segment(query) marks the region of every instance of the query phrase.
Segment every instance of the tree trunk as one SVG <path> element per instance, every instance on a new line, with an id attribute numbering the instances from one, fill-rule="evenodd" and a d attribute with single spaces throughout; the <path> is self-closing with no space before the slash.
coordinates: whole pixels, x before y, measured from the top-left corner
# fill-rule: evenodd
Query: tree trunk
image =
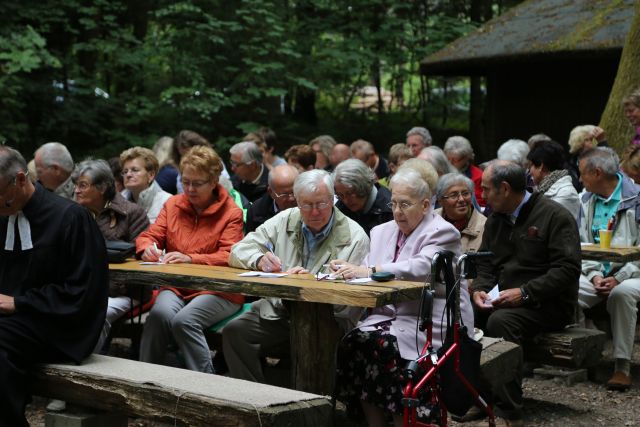
<path id="1" fill-rule="evenodd" d="M 640 2 L 636 2 L 634 16 L 622 53 L 617 74 L 607 104 L 600 121 L 600 125 L 606 132 L 609 145 L 620 153 L 628 145 L 632 138 L 634 130 L 624 116 L 622 103 L 622 99 L 640 86 L 640 44 Z"/>

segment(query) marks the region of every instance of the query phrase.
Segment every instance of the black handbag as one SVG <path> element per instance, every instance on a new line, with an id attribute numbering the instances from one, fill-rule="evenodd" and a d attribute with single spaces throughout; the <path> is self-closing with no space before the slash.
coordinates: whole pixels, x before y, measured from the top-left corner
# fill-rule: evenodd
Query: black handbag
<path id="1" fill-rule="evenodd" d="M 123 241 L 119 241 L 107 240 L 106 244 L 108 259 L 108 263 L 123 263 L 126 259 L 134 256 L 136 248 L 134 243 L 127 242 Z"/>

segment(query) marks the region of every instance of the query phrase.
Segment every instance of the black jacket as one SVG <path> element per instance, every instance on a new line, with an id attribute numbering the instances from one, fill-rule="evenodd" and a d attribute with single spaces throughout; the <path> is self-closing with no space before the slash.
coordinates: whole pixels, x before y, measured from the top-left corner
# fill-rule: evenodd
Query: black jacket
<path id="1" fill-rule="evenodd" d="M 255 230 L 262 224 L 276 214 L 274 207 L 274 201 L 268 192 L 253 203 L 248 209 L 244 229 L 245 235 Z"/>
<path id="2" fill-rule="evenodd" d="M 376 184 L 377 191 L 377 195 L 373 205 L 369 211 L 365 213 L 359 212 L 354 212 L 350 210 L 340 201 L 336 202 L 336 207 L 345 215 L 358 223 L 369 236 L 370 234 L 370 230 L 374 227 L 389 221 L 393 220 L 393 214 L 391 209 L 387 205 L 390 201 L 391 195 L 390 191 L 386 188 Z"/>

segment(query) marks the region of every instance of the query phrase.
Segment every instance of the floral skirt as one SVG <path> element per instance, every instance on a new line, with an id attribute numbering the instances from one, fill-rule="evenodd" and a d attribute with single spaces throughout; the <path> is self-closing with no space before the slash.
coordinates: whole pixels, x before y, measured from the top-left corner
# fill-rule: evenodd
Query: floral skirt
<path id="1" fill-rule="evenodd" d="M 353 330 L 341 343 L 338 351 L 337 368 L 337 398 L 347 405 L 349 412 L 353 415 L 359 411 L 361 400 L 400 416 L 404 409 L 402 404 L 403 392 L 407 380 L 403 372 L 408 361 L 401 358 L 396 337 L 389 332 L 389 325 L 385 324 L 381 329 L 370 331 Z M 439 410 L 429 402 L 428 396 L 421 396 L 421 404 L 417 409 L 418 417 L 424 421 L 436 421 L 433 417 L 439 418 Z M 425 372 L 417 373 L 422 376 Z"/>

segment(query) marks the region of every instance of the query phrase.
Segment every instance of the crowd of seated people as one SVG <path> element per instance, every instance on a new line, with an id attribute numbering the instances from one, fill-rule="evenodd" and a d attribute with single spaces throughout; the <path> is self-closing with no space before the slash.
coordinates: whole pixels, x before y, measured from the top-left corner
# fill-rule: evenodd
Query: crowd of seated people
<path id="1" fill-rule="evenodd" d="M 518 342 L 535 332 L 559 329 L 582 318 L 569 313 L 604 303 L 612 318 L 616 370 L 607 387 L 625 391 L 631 384 L 629 369 L 634 337 L 628 325 L 635 325 L 640 275 L 638 263 L 579 262 L 578 242 L 598 242 L 597 230 L 612 216 L 616 217 L 613 242 L 629 245 L 640 244 L 640 187 L 633 181 L 640 176 L 637 145 L 629 146 L 622 161 L 606 145 L 604 129 L 586 124 L 571 130 L 566 147 L 539 133 L 528 140 L 510 139 L 500 146 L 495 159 L 477 167 L 472 142 L 460 135 L 436 142 L 424 126 L 408 130 L 405 143 L 392 145 L 387 157 L 370 142 L 360 139 L 347 146 L 326 134 L 289 148 L 281 159 L 275 133 L 266 127 L 248 134 L 229 149 L 230 177 L 222 159 L 203 135 L 182 129 L 175 138 L 161 137 L 152 150 L 136 146 L 123 151 L 114 166 L 122 177 L 123 190 L 117 192 L 113 170 L 105 160 L 86 160 L 75 165 L 63 144 L 47 143 L 35 152 L 35 174 L 45 189 L 72 198 L 92 214 L 105 239 L 134 242 L 139 260 L 166 263 L 191 263 L 295 274 L 316 273 L 327 266 L 343 278 L 367 277 L 376 271 L 392 272 L 398 280 L 425 281 L 435 252 L 448 249 L 458 255 L 468 251 L 490 250 L 501 255 L 479 266 L 479 279 L 461 283 L 461 312 L 471 334 L 475 321 L 487 334 Z M 222 332 L 222 346 L 230 376 L 264 383 L 262 355 L 285 355 L 289 350 L 289 312 L 281 300 L 259 299 L 237 317 L 245 298 L 239 294 L 193 290 L 162 286 L 144 326 L 139 359 L 153 363 L 166 364 L 168 351 L 177 350 L 186 369 L 215 373 L 204 330 L 222 320 L 231 319 Z M 361 407 L 370 425 L 379 425 L 390 413 L 397 423 L 402 410 L 402 365 L 417 356 L 425 337 L 416 331 L 417 301 L 383 306 L 367 312 L 357 307 L 334 306 L 335 319 L 346 335 L 340 346 L 337 370 L 338 396 L 349 405 Z M 493 401 L 509 425 L 521 425 L 522 407 L 521 374 L 494 394 Z M 111 289 L 104 331 L 95 351 L 99 351 L 112 323 L 143 300 L 128 286 Z M 436 347 L 441 344 L 443 300 L 436 298 L 433 315 Z M 499 298 L 489 300 L 489 283 L 500 288 Z M 631 123 L 634 119 L 632 98 L 626 101 Z M 372 369 L 379 373 L 374 380 L 368 376 Z"/>

